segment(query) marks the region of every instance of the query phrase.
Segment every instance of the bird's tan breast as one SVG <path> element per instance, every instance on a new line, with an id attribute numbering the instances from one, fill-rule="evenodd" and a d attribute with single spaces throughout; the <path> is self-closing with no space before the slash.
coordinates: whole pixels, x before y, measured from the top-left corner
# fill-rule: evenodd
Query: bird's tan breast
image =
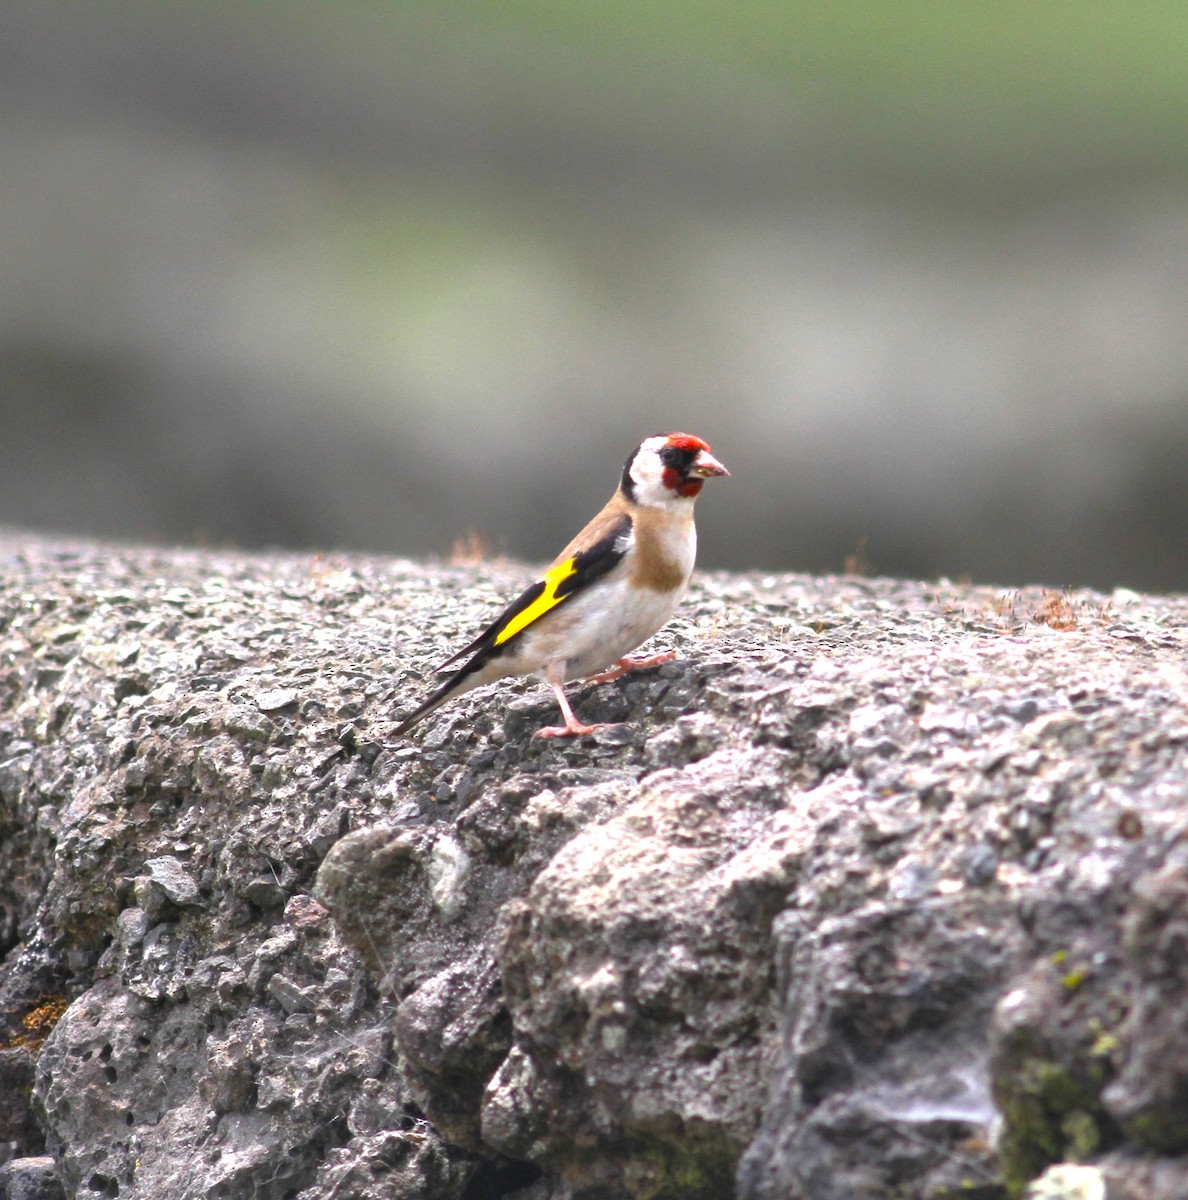
<path id="1" fill-rule="evenodd" d="M 630 572 L 631 583 L 640 588 L 663 593 L 683 589 L 692 571 L 696 552 L 696 532 L 691 514 L 645 511 L 636 516 L 634 524 L 635 551 Z"/>

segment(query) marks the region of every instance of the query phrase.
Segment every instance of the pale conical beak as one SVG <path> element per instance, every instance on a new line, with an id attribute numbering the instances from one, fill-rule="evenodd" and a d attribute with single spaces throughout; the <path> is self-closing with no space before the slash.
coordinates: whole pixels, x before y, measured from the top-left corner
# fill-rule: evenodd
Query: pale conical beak
<path id="1" fill-rule="evenodd" d="M 691 476 L 702 479 L 711 477 L 724 476 L 729 476 L 730 472 L 711 454 L 707 451 L 701 450 L 688 472 Z"/>

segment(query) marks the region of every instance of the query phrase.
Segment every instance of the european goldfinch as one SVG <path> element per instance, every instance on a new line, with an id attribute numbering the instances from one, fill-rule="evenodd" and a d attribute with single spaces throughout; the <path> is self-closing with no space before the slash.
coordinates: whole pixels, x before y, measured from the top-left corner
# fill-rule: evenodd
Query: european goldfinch
<path id="1" fill-rule="evenodd" d="M 678 432 L 647 437 L 627 459 L 617 490 L 606 505 L 565 548 L 540 579 L 524 591 L 477 638 L 442 664 L 439 671 L 466 660 L 393 731 L 399 736 L 443 703 L 472 689 L 503 678 L 541 672 L 556 695 L 566 724 L 538 729 L 534 736 L 549 737 L 587 734 L 606 726 L 584 724 L 575 718 L 563 685 L 571 680 L 607 681 L 633 669 L 672 660 L 673 652 L 636 660 L 625 656 L 666 624 L 683 596 L 693 570 L 696 548 L 693 504 L 706 478 L 730 474 L 702 439 Z"/>

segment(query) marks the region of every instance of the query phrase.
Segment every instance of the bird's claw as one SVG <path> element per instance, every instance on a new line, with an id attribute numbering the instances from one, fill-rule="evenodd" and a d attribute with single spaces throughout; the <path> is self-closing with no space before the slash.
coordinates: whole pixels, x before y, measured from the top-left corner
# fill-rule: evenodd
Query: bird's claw
<path id="1" fill-rule="evenodd" d="M 568 736 L 579 736 L 593 733 L 599 730 L 613 727 L 621 723 L 617 722 L 586 724 L 575 721 L 562 726 L 546 726 L 534 731 L 533 738 L 552 738 Z"/>
<path id="2" fill-rule="evenodd" d="M 605 671 L 585 678 L 584 683 L 595 683 L 612 681 L 631 671 L 662 664 L 676 659 L 678 655 L 676 651 L 672 651 L 640 659 L 623 658 L 618 660 L 614 666 Z"/>

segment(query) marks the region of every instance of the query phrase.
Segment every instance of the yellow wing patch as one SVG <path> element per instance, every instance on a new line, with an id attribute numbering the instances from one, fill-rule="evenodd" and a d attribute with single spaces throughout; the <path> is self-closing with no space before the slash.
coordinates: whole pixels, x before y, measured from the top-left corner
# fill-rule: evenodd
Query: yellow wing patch
<path id="1" fill-rule="evenodd" d="M 504 643 L 563 601 L 566 597 L 557 595 L 557 591 L 561 584 L 577 572 L 575 557 L 570 557 L 550 569 L 543 578 L 544 588 L 540 595 L 522 610 L 512 616 L 495 638 L 495 646 Z"/>

